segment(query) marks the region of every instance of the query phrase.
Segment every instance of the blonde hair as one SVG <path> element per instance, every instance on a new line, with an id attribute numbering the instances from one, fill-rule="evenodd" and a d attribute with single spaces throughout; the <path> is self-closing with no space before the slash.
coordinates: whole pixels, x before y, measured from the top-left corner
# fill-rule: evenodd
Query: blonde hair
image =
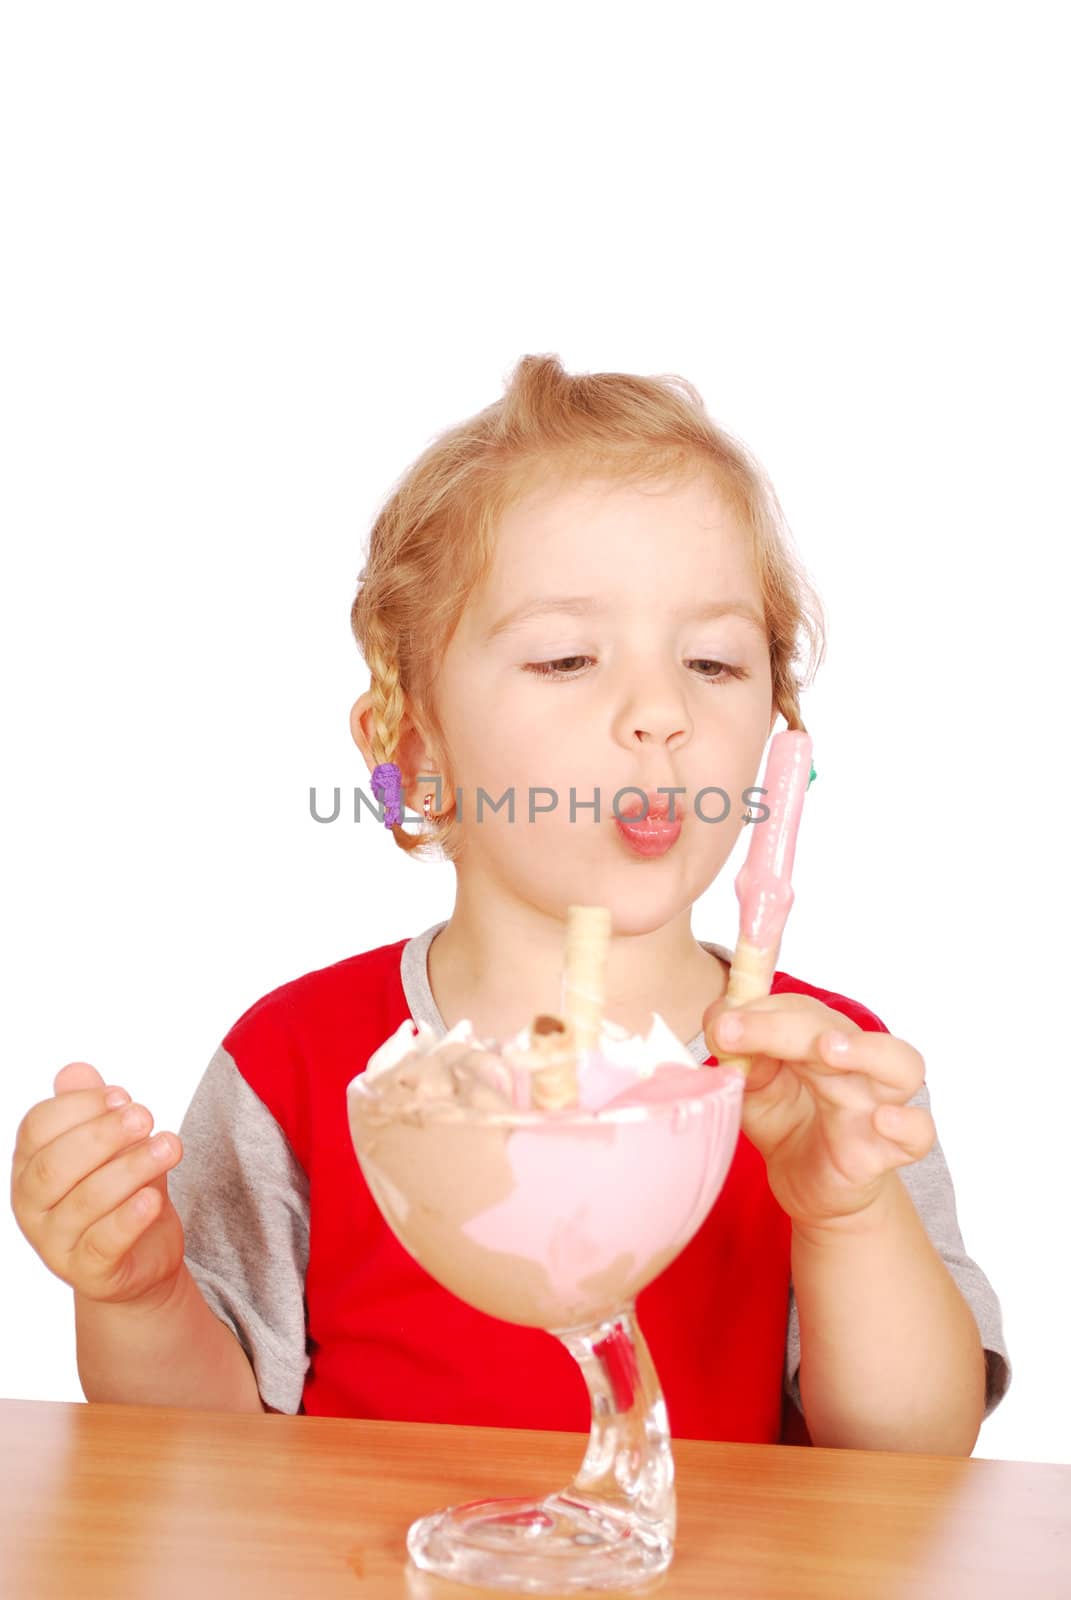
<path id="1" fill-rule="evenodd" d="M 791 540 L 776 494 L 763 469 L 747 448 L 712 421 L 696 388 L 678 375 L 646 377 L 614 372 L 569 375 L 555 355 L 526 355 L 512 369 L 503 397 L 468 420 L 440 432 L 394 486 L 374 522 L 350 617 L 354 636 L 371 673 L 373 759 L 378 764 L 396 760 L 405 710 L 432 739 L 445 769 L 450 759 L 432 694 L 433 679 L 469 598 L 490 571 L 497 527 L 505 512 L 543 482 L 605 477 L 631 483 L 708 473 L 750 536 L 768 633 L 774 704 L 791 729 L 805 730 L 798 699 L 826 655 L 823 607 L 791 548 Z M 391 826 L 395 841 L 402 849 L 457 860 L 460 844 L 456 822 L 447 813 L 410 835 L 401 823 Z M 400 763 L 403 793 L 418 777 Z"/>

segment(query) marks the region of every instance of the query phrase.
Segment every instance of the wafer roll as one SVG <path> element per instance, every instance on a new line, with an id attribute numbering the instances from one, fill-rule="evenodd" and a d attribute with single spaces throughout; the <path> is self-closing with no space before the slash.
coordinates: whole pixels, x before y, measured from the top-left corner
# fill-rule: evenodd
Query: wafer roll
<path id="1" fill-rule="evenodd" d="M 610 911 L 605 906 L 573 906 L 567 908 L 565 963 L 562 988 L 562 1012 L 573 1031 L 577 1050 L 593 1049 L 597 1046 L 602 1024 L 605 1001 L 605 978 L 611 922 Z"/>
<path id="2" fill-rule="evenodd" d="M 730 971 L 725 1001 L 727 1007 L 738 1006 L 768 994 L 776 968 L 778 947 L 758 949 L 741 936 L 737 942 Z M 719 1066 L 733 1069 L 746 1077 L 750 1069 L 751 1058 L 718 1054 Z"/>
<path id="3" fill-rule="evenodd" d="M 531 1102 L 536 1108 L 547 1110 L 574 1106 L 578 1103 L 577 1050 L 575 1035 L 570 1024 L 557 1017 L 545 1014 L 536 1017 L 532 1025 L 530 1058 L 533 1069 L 531 1081 Z"/>

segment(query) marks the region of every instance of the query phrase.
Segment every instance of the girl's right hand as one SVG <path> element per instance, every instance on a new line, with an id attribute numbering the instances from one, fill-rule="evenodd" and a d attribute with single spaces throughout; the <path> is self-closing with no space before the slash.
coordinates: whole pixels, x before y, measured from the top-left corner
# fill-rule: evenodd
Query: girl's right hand
<path id="1" fill-rule="evenodd" d="M 11 1199 L 18 1226 L 48 1268 L 87 1300 L 154 1305 L 167 1299 L 183 1266 L 184 1236 L 181 1222 L 168 1196 L 166 1172 L 182 1158 L 181 1140 L 174 1134 L 162 1135 L 167 1147 L 158 1154 L 147 1139 L 154 1119 L 145 1107 L 132 1105 L 126 1091 L 108 1088 L 99 1073 L 87 1063 L 77 1062 L 63 1067 L 54 1079 L 55 1096 L 32 1107 L 19 1126 L 12 1166 Z"/>

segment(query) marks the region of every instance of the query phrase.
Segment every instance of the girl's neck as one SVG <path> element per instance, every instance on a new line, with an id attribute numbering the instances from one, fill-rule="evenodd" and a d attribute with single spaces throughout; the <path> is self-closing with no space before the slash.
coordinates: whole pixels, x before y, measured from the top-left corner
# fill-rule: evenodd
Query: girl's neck
<path id="1" fill-rule="evenodd" d="M 480 1035 L 503 1039 L 527 1026 L 539 1011 L 560 1011 L 565 923 L 527 907 L 503 908 L 504 918 L 468 915 L 456 904 L 453 916 L 429 946 L 428 980 L 439 1011 L 448 1029 L 467 1016 Z M 652 1011 L 658 1011 L 686 1045 L 701 1031 L 703 1009 L 724 994 L 728 976 L 726 964 L 695 941 L 687 915 L 648 933 L 612 937 L 607 964 L 605 1016 L 633 1032 L 646 1033 Z"/>

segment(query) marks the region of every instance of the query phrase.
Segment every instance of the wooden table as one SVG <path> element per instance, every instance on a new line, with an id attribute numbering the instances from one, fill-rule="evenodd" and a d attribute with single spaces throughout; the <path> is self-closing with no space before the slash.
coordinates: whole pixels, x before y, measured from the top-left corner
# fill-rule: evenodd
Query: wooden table
<path id="1" fill-rule="evenodd" d="M 408 1564 L 404 1539 L 410 1520 L 444 1504 L 501 1492 L 545 1492 L 568 1483 L 583 1454 L 584 1435 L 275 1415 L 242 1415 L 130 1406 L 0 1400 L 0 1595 L 9 1600 L 327 1600 L 404 1596 L 408 1600 L 445 1600 L 493 1594 L 428 1578 Z M 932 1456 L 676 1440 L 679 1522 L 676 1559 L 653 1593 L 692 1600 L 829 1600 L 932 1600 L 1071 1598 L 1071 1466 Z"/>

